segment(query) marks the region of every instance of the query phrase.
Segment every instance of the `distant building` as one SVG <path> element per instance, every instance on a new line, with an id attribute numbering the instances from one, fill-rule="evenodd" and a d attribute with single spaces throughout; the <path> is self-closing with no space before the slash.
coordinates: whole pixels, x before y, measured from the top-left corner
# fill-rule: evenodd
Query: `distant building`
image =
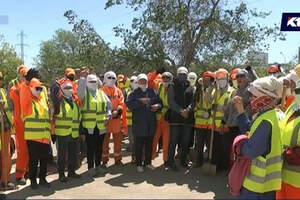
<path id="1" fill-rule="evenodd" d="M 268 53 L 262 52 L 249 52 L 247 58 L 248 56 L 249 61 L 250 61 L 252 66 L 255 67 L 264 67 L 268 66 Z"/>

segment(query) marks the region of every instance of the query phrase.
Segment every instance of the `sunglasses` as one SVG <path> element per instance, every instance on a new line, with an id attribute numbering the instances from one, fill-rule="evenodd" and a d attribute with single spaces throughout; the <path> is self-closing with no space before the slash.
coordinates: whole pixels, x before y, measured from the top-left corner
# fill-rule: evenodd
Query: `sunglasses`
<path id="1" fill-rule="evenodd" d="M 41 87 L 36 87 L 36 89 L 35 87 L 36 91 L 42 91 L 44 89 Z"/>
<path id="2" fill-rule="evenodd" d="M 110 79 L 115 80 L 117 78 L 113 77 L 107 77 L 107 79 Z"/>

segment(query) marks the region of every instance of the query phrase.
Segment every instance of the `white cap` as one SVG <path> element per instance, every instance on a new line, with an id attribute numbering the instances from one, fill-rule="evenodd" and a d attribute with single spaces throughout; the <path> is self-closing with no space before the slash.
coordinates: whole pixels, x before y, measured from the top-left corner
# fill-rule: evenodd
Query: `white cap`
<path id="1" fill-rule="evenodd" d="M 250 84 L 248 91 L 257 97 L 264 96 L 266 95 L 275 98 L 281 98 L 283 89 L 283 87 L 282 83 L 272 76 L 268 76 L 266 77 L 260 78 L 251 83 Z"/>
<path id="2" fill-rule="evenodd" d="M 197 79 L 197 74 L 195 72 L 192 72 L 188 73 L 188 79 L 189 77 Z"/>
<path id="3" fill-rule="evenodd" d="M 177 74 L 183 73 L 187 74 L 188 73 L 188 69 L 185 67 L 179 67 L 177 70 Z"/>
<path id="4" fill-rule="evenodd" d="M 130 80 L 135 80 L 133 81 L 137 80 L 137 77 L 136 76 L 132 76 L 131 75 Z"/>
<path id="5" fill-rule="evenodd" d="M 147 75 L 142 73 L 141 75 L 140 73 L 137 77 L 138 82 L 139 80 L 144 79 L 148 81 Z"/>
<path id="6" fill-rule="evenodd" d="M 87 77 L 87 80 L 88 82 L 93 81 L 97 81 L 98 83 L 98 79 L 97 76 L 93 74 L 89 74 Z"/>

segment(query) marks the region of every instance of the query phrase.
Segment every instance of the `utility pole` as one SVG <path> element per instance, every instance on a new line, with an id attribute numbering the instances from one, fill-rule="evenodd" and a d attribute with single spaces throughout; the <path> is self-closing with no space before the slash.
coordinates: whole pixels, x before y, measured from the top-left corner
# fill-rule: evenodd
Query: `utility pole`
<path id="1" fill-rule="evenodd" d="M 16 35 L 19 37 L 20 37 L 20 43 L 18 44 L 17 45 L 21 47 L 21 52 L 20 52 L 22 63 L 23 65 L 24 63 L 24 47 L 27 46 L 28 46 L 28 45 L 24 43 L 24 37 L 26 37 L 26 36 L 23 31 L 22 29 L 20 33 L 21 34 Z"/>

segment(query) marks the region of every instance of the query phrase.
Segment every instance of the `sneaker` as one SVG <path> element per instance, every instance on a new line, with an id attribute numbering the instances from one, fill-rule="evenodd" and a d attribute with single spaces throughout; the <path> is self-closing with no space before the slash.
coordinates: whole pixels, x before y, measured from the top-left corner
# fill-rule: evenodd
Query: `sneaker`
<path id="1" fill-rule="evenodd" d="M 31 189 L 35 190 L 38 189 L 38 185 L 36 181 L 37 180 L 33 180 L 33 182 L 32 180 L 30 185 Z"/>
<path id="2" fill-rule="evenodd" d="M 123 167 L 124 165 L 121 160 L 117 161 L 116 160 L 115 165 L 118 166 Z"/>
<path id="3" fill-rule="evenodd" d="M 59 177 L 59 181 L 62 182 L 67 182 L 70 180 L 64 175 L 66 174 L 60 174 Z"/>
<path id="4" fill-rule="evenodd" d="M 80 175 L 75 172 L 70 172 L 72 173 L 68 173 L 68 177 L 72 178 L 77 179 L 81 178 L 81 175 Z"/>
<path id="5" fill-rule="evenodd" d="M 40 179 L 39 184 L 40 186 L 46 188 L 50 188 L 51 187 L 50 182 L 49 184 L 45 178 L 44 179 Z"/>
<path id="6" fill-rule="evenodd" d="M 144 172 L 144 170 L 143 166 L 137 166 L 137 172 L 142 173 Z"/>
<path id="7" fill-rule="evenodd" d="M 102 162 L 102 166 L 101 164 L 102 168 L 107 168 L 108 166 L 108 162 L 106 162 L 108 161 Z"/>
<path id="8" fill-rule="evenodd" d="M 16 183 L 19 185 L 26 185 L 26 182 L 25 178 L 16 178 Z"/>
<path id="9" fill-rule="evenodd" d="M 186 162 L 181 162 L 181 166 L 184 168 L 189 168 L 191 166 Z"/>
<path id="10" fill-rule="evenodd" d="M 147 165 L 146 164 L 146 168 L 150 169 L 151 170 L 155 170 L 156 168 L 151 164 Z"/>

